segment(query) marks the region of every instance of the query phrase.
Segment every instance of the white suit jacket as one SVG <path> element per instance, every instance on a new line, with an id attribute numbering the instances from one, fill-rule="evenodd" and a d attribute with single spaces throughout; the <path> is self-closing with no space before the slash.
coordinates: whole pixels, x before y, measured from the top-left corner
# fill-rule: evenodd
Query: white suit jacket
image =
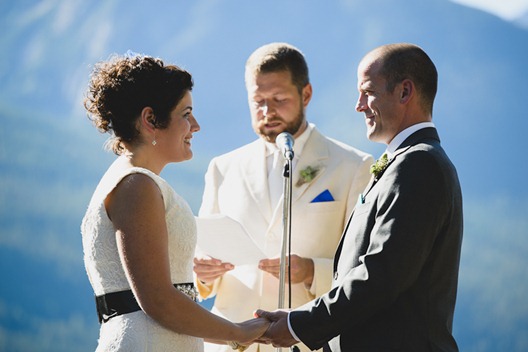
<path id="1" fill-rule="evenodd" d="M 331 286 L 334 255 L 347 219 L 357 201 L 358 194 L 363 191 L 370 178 L 369 168 L 373 161 L 371 156 L 356 149 L 326 137 L 314 127 L 293 170 L 292 187 L 291 242 L 292 254 L 314 259 L 314 294 L 303 284 L 292 285 L 292 308 L 297 307 L 328 291 Z M 205 189 L 199 215 L 224 214 L 240 222 L 269 258 L 280 257 L 283 227 L 282 218 L 282 199 L 273 210 L 270 203 L 268 187 L 265 143 L 260 139 L 233 151 L 215 158 L 211 162 L 205 177 Z M 217 280 L 211 290 L 198 283 L 199 289 L 202 295 L 216 296 L 213 312 L 236 323 L 252 318 L 252 313 L 258 308 L 269 310 L 277 309 L 279 288 L 278 279 L 258 269 L 256 265 L 242 265 L 227 273 Z M 319 169 L 314 179 L 299 186 L 300 171 L 308 167 Z M 326 189 L 330 192 L 335 201 L 311 202 Z M 288 298 L 286 289 L 285 305 L 287 306 Z"/>

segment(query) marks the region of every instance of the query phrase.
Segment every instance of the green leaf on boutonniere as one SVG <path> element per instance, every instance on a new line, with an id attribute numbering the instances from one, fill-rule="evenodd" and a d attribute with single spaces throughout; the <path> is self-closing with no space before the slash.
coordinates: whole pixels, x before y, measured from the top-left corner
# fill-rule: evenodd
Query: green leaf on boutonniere
<path id="1" fill-rule="evenodd" d="M 370 168 L 370 173 L 374 175 L 375 179 L 379 179 L 378 178 L 386 168 L 388 165 L 388 161 L 389 163 L 388 157 L 386 153 L 385 153 L 381 156 L 382 157 L 375 162 L 377 163 L 372 164 Z"/>
<path id="2" fill-rule="evenodd" d="M 297 182 L 296 185 L 298 187 L 306 183 L 308 183 L 312 181 L 317 175 L 320 170 L 318 167 L 313 167 L 309 166 L 304 169 L 300 171 L 300 177 Z"/>

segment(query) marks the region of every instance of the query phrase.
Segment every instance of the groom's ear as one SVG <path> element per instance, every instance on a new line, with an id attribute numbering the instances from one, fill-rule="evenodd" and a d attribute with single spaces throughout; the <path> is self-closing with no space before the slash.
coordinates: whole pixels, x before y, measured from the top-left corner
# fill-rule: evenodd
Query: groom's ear
<path id="1" fill-rule="evenodd" d="M 413 82 L 409 79 L 406 79 L 402 81 L 400 91 L 400 103 L 403 104 L 407 104 L 415 94 L 415 87 Z"/>

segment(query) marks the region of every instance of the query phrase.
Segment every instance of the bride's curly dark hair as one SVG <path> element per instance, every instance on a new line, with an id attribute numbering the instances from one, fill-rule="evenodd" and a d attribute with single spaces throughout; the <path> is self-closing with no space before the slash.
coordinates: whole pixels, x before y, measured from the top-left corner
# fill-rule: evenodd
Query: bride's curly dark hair
<path id="1" fill-rule="evenodd" d="M 139 131 L 136 126 L 138 118 L 145 107 L 151 107 L 155 116 L 155 127 L 161 129 L 167 128 L 170 122 L 170 113 L 184 96 L 187 91 L 191 91 L 193 86 L 192 76 L 186 70 L 174 65 L 165 65 L 161 59 L 140 55 L 131 55 L 120 56 L 114 55 L 107 61 L 97 63 L 94 67 L 84 102 L 89 117 L 100 132 L 110 132 L 113 136 L 109 144 L 114 153 L 120 155 L 123 151 L 123 142 L 134 143 L 138 142 Z"/>

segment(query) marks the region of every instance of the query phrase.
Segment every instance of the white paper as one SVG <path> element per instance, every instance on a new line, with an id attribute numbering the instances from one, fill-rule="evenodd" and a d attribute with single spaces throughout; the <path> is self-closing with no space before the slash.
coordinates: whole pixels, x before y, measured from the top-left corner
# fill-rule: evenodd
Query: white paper
<path id="1" fill-rule="evenodd" d="M 266 258 L 266 256 L 253 240 L 241 224 L 228 216 L 222 215 L 215 215 L 204 217 L 196 217 L 197 231 L 197 250 L 210 256 L 235 265 L 252 264 L 256 264 L 262 259 Z"/>

